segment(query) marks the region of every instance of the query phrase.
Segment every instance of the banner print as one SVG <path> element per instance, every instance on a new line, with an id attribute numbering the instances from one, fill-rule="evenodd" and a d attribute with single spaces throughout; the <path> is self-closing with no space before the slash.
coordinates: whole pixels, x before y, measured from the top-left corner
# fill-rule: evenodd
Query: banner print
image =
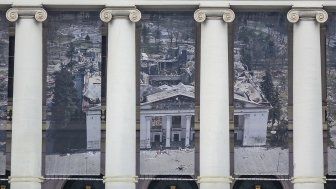
<path id="1" fill-rule="evenodd" d="M 46 175 L 100 175 L 101 121 L 101 46 L 102 38 L 101 29 L 101 24 L 98 13 L 92 12 L 50 12 L 48 15 L 48 26 L 47 49 L 48 56 L 47 79 L 47 122 L 48 126 L 47 131 L 47 140 Z"/>
<path id="2" fill-rule="evenodd" d="M 237 13 L 234 29 L 234 102 L 234 173 L 237 175 L 287 175 L 289 167 L 288 135 L 287 131 L 288 125 L 287 104 L 288 106 L 288 61 L 287 22 L 285 13 Z"/>
<path id="3" fill-rule="evenodd" d="M 327 136 L 328 146 L 328 175 L 336 175 L 336 23 L 335 25 L 336 19 L 336 13 L 330 13 L 328 17 L 327 31 L 326 36 L 326 67 L 327 89 L 327 122 L 329 131 Z"/>
<path id="4" fill-rule="evenodd" d="M 9 63 L 8 65 L 9 55 L 9 45 L 8 24 L 7 20 L 4 15 L 4 12 L 0 12 L 0 66 L 0 175 L 4 175 L 6 171 L 6 132 L 7 120 L 8 86 L 8 71 Z"/>
<path id="5" fill-rule="evenodd" d="M 192 13 L 156 13 L 152 12 L 143 14 L 140 27 L 141 33 L 140 81 L 140 174 L 145 175 L 194 175 L 194 170 L 195 149 L 194 140 L 195 91 L 195 24 Z"/>

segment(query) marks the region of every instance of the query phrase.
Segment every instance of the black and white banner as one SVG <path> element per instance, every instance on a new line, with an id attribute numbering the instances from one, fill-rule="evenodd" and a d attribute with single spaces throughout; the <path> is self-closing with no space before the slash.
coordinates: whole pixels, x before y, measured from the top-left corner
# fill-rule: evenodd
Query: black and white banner
<path id="1" fill-rule="evenodd" d="M 195 107 L 195 40 L 196 26 L 192 13 L 152 12 L 145 12 L 142 17 L 140 25 L 141 34 L 140 75 L 140 165 L 140 174 L 145 175 L 193 175 L 195 167 L 194 125 Z"/>
<path id="2" fill-rule="evenodd" d="M 288 101 L 288 32 L 286 13 L 248 13 L 250 12 L 241 13 L 237 12 L 234 24 L 234 89 L 233 93 L 234 101 L 234 171 L 235 175 L 287 175 L 289 172 L 288 127 L 288 115 L 287 111 Z"/>
<path id="3" fill-rule="evenodd" d="M 6 171 L 6 134 L 7 118 L 8 110 L 7 112 L 8 98 L 8 75 L 9 61 L 8 63 L 9 57 L 9 45 L 8 24 L 7 19 L 4 17 L 5 13 L 0 11 L 0 175 L 4 175 Z"/>
<path id="4" fill-rule="evenodd" d="M 101 123 L 101 45 L 102 41 L 101 26 L 98 12 L 48 12 L 47 56 L 47 89 L 46 93 L 47 117 L 47 136 L 46 175 L 96 175 L 100 174 Z"/>
<path id="5" fill-rule="evenodd" d="M 328 175 L 336 175 L 336 23 L 335 25 L 336 19 L 336 13 L 329 13 L 327 26 L 326 37 L 326 64 L 327 92 L 327 117 L 328 133 L 327 137 L 328 151 Z"/>

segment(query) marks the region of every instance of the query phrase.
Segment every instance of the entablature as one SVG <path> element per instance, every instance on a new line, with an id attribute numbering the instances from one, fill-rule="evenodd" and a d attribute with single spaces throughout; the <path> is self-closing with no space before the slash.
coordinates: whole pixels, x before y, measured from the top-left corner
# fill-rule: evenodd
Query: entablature
<path id="1" fill-rule="evenodd" d="M 295 1 L 281 0 L 270 1 L 262 0 L 241 0 L 219 1 L 213 1 L 185 0 L 145 0 L 123 1 L 99 0 L 95 1 L 89 0 L 40 0 L 33 4 L 31 1 L 21 0 L 2 0 L 0 3 L 0 9 L 6 9 L 12 6 L 42 6 L 47 9 L 60 9 L 64 10 L 73 9 L 102 9 L 106 7 L 113 6 L 117 6 L 128 4 L 136 7 L 140 9 L 153 10 L 162 9 L 187 10 L 185 9 L 194 10 L 198 8 L 204 4 L 210 4 L 215 7 L 223 7 L 223 5 L 227 5 L 232 9 L 239 11 L 258 11 L 287 10 L 293 7 L 315 7 L 326 8 L 332 10 L 336 9 L 336 1 L 329 0 L 319 1 L 311 1 L 293 0 Z"/>

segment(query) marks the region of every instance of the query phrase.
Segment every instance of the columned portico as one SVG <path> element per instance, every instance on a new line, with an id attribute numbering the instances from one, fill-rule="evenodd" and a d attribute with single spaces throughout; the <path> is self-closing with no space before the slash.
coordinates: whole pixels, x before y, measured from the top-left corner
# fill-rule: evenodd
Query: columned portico
<path id="1" fill-rule="evenodd" d="M 232 22 L 235 16 L 233 11 L 225 7 L 202 6 L 195 12 L 194 17 L 197 22 L 201 22 L 201 57 L 200 90 L 200 174 L 199 181 L 201 189 L 229 189 L 232 180 L 230 174 L 230 158 L 229 125 L 229 82 L 228 41 L 228 22 Z"/>
<path id="2" fill-rule="evenodd" d="M 107 71 L 106 100 L 106 159 L 104 183 L 106 189 L 113 189 L 117 188 L 128 189 L 135 189 L 135 183 L 137 182 L 136 171 L 136 94 L 136 85 L 135 70 L 136 66 L 135 59 L 135 22 L 139 21 L 141 17 L 140 11 L 134 6 L 128 5 L 114 7 L 109 7 L 101 11 L 100 19 L 108 24 L 108 50 Z"/>
<path id="3" fill-rule="evenodd" d="M 12 131 L 11 162 L 11 175 L 9 179 L 11 189 L 40 189 L 43 179 L 41 175 L 42 160 L 41 162 L 42 152 L 42 78 L 42 22 L 46 20 L 47 14 L 43 8 L 39 7 L 15 7 L 8 10 L 6 14 L 7 19 L 12 22 L 16 22 L 15 37 L 15 58 L 13 96 L 13 108 Z"/>
<path id="4" fill-rule="evenodd" d="M 320 29 L 320 23 L 324 23 L 328 17 L 327 13 L 323 10 L 318 8 L 308 9 L 303 9 L 297 8 L 288 12 L 287 19 L 294 25 L 293 32 L 293 151 L 294 177 L 291 179 L 294 184 L 294 189 L 323 189 L 325 184 L 323 157 L 323 138 L 322 115 L 321 69 Z"/>

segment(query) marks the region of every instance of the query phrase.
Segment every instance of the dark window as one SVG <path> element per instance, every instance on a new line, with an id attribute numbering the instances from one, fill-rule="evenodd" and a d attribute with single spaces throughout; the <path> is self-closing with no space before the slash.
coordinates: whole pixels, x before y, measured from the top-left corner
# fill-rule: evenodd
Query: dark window
<path id="1" fill-rule="evenodd" d="M 9 38 L 9 59 L 8 82 L 8 98 L 12 98 L 13 96 L 13 90 L 14 72 L 14 56 L 15 42 L 15 38 L 16 37 L 12 36 L 10 37 Z"/>
<path id="2" fill-rule="evenodd" d="M 107 38 L 106 36 L 102 36 L 102 50 L 101 48 L 102 54 L 102 61 L 101 70 L 102 78 L 101 87 L 102 89 L 101 93 L 103 104 L 101 105 L 105 105 L 106 93 L 106 70 L 107 54 Z"/>
<path id="3" fill-rule="evenodd" d="M 175 128 L 180 128 L 181 126 L 181 116 L 173 116 L 172 119 L 172 127 Z"/>

